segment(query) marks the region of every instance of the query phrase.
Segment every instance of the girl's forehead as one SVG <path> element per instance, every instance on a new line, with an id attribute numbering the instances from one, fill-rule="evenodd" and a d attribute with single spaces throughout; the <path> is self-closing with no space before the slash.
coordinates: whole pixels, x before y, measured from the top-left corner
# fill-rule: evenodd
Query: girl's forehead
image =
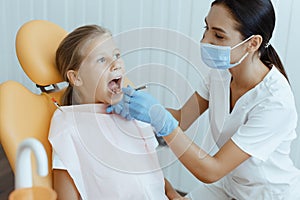
<path id="1" fill-rule="evenodd" d="M 89 49 L 90 54 L 94 52 L 98 52 L 108 53 L 114 50 L 116 47 L 112 37 L 108 35 L 104 35 L 96 38 L 95 39 L 90 45 L 90 51 Z"/>

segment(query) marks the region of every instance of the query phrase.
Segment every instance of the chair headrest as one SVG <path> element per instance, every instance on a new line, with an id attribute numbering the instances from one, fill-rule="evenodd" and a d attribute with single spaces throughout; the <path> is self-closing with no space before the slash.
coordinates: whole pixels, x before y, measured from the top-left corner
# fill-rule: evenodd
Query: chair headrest
<path id="1" fill-rule="evenodd" d="M 55 24 L 51 22 L 44 20 L 33 20 L 24 24 L 19 30 L 16 37 L 16 50 L 17 56 L 22 67 L 25 72 L 30 79 L 36 84 L 41 86 L 45 86 L 55 84 L 63 81 L 56 67 L 55 62 L 55 54 L 58 47 L 63 38 L 67 35 L 67 31 Z"/>

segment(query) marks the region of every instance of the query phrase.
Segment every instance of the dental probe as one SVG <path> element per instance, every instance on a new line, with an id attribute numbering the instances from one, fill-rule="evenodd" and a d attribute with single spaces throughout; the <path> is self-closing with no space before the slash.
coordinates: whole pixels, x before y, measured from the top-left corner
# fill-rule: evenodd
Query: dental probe
<path id="1" fill-rule="evenodd" d="M 136 91 L 144 89 L 148 88 L 147 87 L 147 85 L 142 85 L 144 86 L 141 86 L 135 89 Z"/>

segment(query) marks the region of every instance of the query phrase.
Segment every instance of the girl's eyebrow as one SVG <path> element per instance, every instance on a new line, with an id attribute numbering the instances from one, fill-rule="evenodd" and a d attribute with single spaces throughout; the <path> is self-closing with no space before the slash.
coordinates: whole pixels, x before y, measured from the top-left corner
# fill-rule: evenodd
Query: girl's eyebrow
<path id="1" fill-rule="evenodd" d="M 225 34 L 227 34 L 227 33 L 224 29 L 217 27 L 212 27 L 211 29 L 221 32 Z M 207 26 L 207 21 L 205 17 L 205 23 Z"/>
<path id="2" fill-rule="evenodd" d="M 102 50 L 98 51 L 97 50 L 97 54 L 101 54 L 102 55 L 107 54 L 107 52 Z M 114 48 L 112 52 L 119 51 L 121 50 L 119 48 L 115 48 L 115 50 Z"/>
<path id="3" fill-rule="evenodd" d="M 116 51 L 120 51 L 120 49 L 118 48 L 116 48 L 112 51 L 115 52 Z"/>
<path id="4" fill-rule="evenodd" d="M 100 56 L 111 55 L 109 54 L 104 50 L 101 49 L 93 51 L 91 55 L 102 55 Z M 120 49 L 118 48 L 114 48 L 116 49 L 113 49 L 112 53 L 114 54 L 116 52 L 120 52 Z"/>

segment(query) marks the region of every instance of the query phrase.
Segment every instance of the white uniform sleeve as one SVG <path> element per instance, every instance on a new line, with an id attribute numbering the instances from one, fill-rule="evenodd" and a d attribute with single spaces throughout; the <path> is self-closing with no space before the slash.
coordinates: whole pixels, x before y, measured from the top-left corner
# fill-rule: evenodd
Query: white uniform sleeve
<path id="1" fill-rule="evenodd" d="M 210 71 L 205 74 L 202 74 L 202 79 L 200 80 L 200 84 L 197 91 L 201 97 L 207 100 L 209 100 L 209 85 L 210 73 L 211 75 Z"/>
<path id="2" fill-rule="evenodd" d="M 244 151 L 250 155 L 264 161 L 268 159 L 269 155 L 284 141 L 291 140 L 295 138 L 295 130 L 297 123 L 297 115 L 294 107 L 288 105 L 281 102 L 266 101 L 260 104 L 254 108 L 249 114 L 248 119 L 244 125 L 240 127 L 237 131 L 232 137 L 232 141 Z"/>
<path id="3" fill-rule="evenodd" d="M 53 151 L 52 158 L 52 168 L 54 169 L 58 169 L 67 170 L 67 169 L 62 162 L 55 151 Z"/>

